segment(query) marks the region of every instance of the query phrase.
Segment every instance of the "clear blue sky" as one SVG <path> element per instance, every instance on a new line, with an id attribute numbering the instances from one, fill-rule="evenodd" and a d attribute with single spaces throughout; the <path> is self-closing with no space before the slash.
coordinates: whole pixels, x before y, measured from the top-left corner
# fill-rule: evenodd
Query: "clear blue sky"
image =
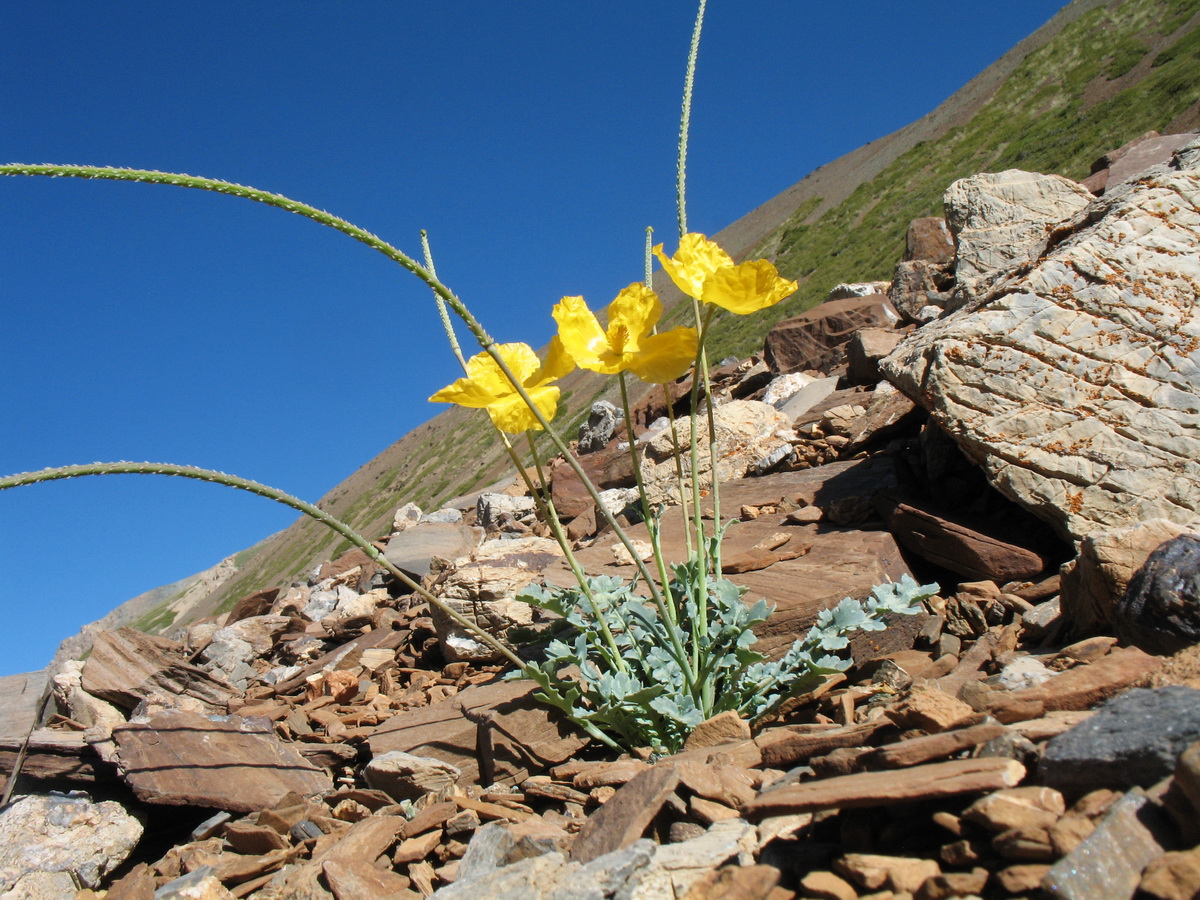
<path id="1" fill-rule="evenodd" d="M 216 177 L 284 194 L 336 213 L 417 255 L 419 228 L 429 229 L 439 273 L 499 339 L 542 345 L 553 332 L 549 309 L 563 295 L 583 294 L 595 308 L 640 275 L 644 227 L 673 244 L 675 143 L 683 67 L 695 7 L 690 2 L 296 2 L 4 4 L 0 8 L 0 160 L 150 167 Z M 437 410 L 424 398 L 457 376 L 425 287 L 394 264 L 342 235 L 276 209 L 196 191 L 123 183 L 0 178 L 0 290 L 5 343 L 0 358 L 0 475 L 70 463 L 130 459 L 191 463 L 263 480 L 313 501 Z M 691 230 L 713 233 L 818 167 L 925 114 L 1057 11 L 1062 0 L 801 2 L 797 0 L 712 0 L 700 53 L 688 178 Z M 291 511 L 233 490 L 175 479 L 115 475 L 0 492 L 0 674 L 40 669 L 62 639 L 135 594 L 201 570 L 289 524 Z"/>

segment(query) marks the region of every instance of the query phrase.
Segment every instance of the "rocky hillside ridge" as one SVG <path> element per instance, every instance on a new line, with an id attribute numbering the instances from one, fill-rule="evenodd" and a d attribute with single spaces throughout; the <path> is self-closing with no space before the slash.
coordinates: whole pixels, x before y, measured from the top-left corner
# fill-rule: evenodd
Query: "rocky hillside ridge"
<path id="1" fill-rule="evenodd" d="M 356 551 L 327 562 L 309 580 L 244 596 L 229 613 L 189 626 L 180 643 L 124 629 L 99 634 L 90 658 L 57 674 L 54 715 L 33 735 L 17 786 L 27 793 L 0 813 L 0 892 L 51 898 L 406 900 L 427 897 L 935 900 L 951 897 L 1191 898 L 1200 893 L 1200 477 L 1193 445 L 1200 435 L 1200 134 L 1147 136 L 1103 157 L 1086 183 L 1014 169 L 957 180 L 945 193 L 946 219 L 915 219 L 894 280 L 840 285 L 824 303 L 771 329 L 764 358 L 728 363 L 714 372 L 718 446 L 694 477 L 720 481 L 723 509 L 738 516 L 725 541 L 724 574 L 777 605 L 756 646 L 778 655 L 826 608 L 908 574 L 942 586 L 923 611 L 851 641 L 852 666 L 757 724 L 724 713 L 698 727 L 680 754 L 611 756 L 533 700 L 529 682 L 497 680 L 500 665 Z M 396 509 L 384 550 L 391 561 L 503 639 L 547 624 L 512 595 L 529 582 L 568 583 L 567 565 L 520 493 L 486 492 L 465 509 Z M 628 578 L 633 572 L 564 468 L 553 467 L 551 490 L 587 571 Z M 628 518 L 629 448 L 601 405 L 581 435 L 582 463 L 602 486 L 605 503 Z M 640 408 L 645 481 L 658 491 L 669 450 L 652 396 Z M 0 772 L 13 772 L 21 723 L 10 721 L 0 742 Z M 51 787 L 83 787 L 105 799 L 45 793 Z M 664 542 L 675 557 L 682 540 L 665 517 Z"/>
<path id="2" fill-rule="evenodd" d="M 821 301 L 835 284 L 865 278 L 891 278 L 891 265 L 902 251 L 909 220 L 941 214 L 941 193 L 951 181 L 981 171 L 1017 167 L 1083 179 L 1098 148 L 1118 146 L 1147 131 L 1178 132 L 1200 127 L 1200 104 L 1192 87 L 1200 81 L 1200 56 L 1196 48 L 1200 5 L 1192 0 L 1076 0 L 928 115 L 821 168 L 716 235 L 739 258 L 766 256 L 776 259 L 783 273 L 802 282 L 798 295 L 767 316 L 717 322 L 718 355 L 757 353 L 766 328 Z M 395 507 L 410 500 L 427 509 L 507 477 L 507 462 L 479 415 L 452 408 L 411 432 L 329 492 L 319 504 L 370 535 L 383 532 Z M 304 518 L 238 556 L 238 573 L 198 602 L 190 614 L 168 603 L 147 619 L 151 632 L 164 633 L 164 625 L 228 609 L 239 597 L 265 584 L 284 584 L 337 552 L 339 540 L 313 521 Z M 572 433 L 594 400 L 606 398 L 607 382 L 579 370 L 563 382 L 566 432 Z M 445 448 L 466 443 L 478 454 L 476 469 L 447 469 Z M 661 277 L 655 284 L 669 309 L 677 302 L 679 293 Z"/>

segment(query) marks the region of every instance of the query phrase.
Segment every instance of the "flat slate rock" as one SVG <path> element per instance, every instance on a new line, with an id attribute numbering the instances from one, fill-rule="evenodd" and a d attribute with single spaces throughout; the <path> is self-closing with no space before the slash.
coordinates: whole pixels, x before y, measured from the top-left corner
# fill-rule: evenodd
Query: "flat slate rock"
<path id="1" fill-rule="evenodd" d="M 0 741 L 23 740 L 34 720 L 39 701 L 47 680 L 46 671 L 39 671 L 0 677 Z"/>
<path id="2" fill-rule="evenodd" d="M 210 712 L 224 712 L 231 697 L 240 693 L 231 686 L 188 662 L 181 645 L 168 639 L 146 635 L 131 628 L 123 627 L 114 631 L 102 632 L 96 639 L 82 672 L 82 687 L 90 694 L 130 711 L 144 700 L 153 699 L 165 702 L 180 697 L 188 697 L 198 701 Z"/>
<path id="3" fill-rule="evenodd" d="M 384 552 L 388 561 L 417 580 L 429 574 L 431 562 L 434 557 L 452 560 L 467 554 L 480 542 L 482 531 L 459 523 L 426 522 L 397 533 L 389 539 Z"/>
<path id="4" fill-rule="evenodd" d="M 212 718 L 177 709 L 160 712 L 148 720 L 119 726 L 113 733 L 125 779 L 142 802 L 172 805 L 193 805 L 246 813 L 273 807 L 290 791 L 305 796 L 323 795 L 334 787 L 327 773 L 311 765 L 294 747 L 280 742 L 271 732 L 257 731 L 248 721 L 235 716 Z"/>
<path id="5" fill-rule="evenodd" d="M 533 681 L 494 681 L 468 688 L 443 701 L 396 715 L 374 730 L 368 740 L 373 757 L 395 750 L 441 760 L 461 769 L 463 782 L 520 783 L 541 766 L 550 767 L 571 758 L 588 740 L 549 707 L 533 699 Z M 480 739 L 485 735 L 490 747 L 484 765 L 490 765 L 493 771 L 480 773 Z"/>

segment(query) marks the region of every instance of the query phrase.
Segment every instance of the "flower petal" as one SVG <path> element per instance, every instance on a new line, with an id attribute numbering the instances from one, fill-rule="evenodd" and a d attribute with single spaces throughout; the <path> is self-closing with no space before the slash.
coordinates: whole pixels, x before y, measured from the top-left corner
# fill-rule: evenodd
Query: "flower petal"
<path id="1" fill-rule="evenodd" d="M 652 249 L 673 281 L 684 293 L 696 299 L 701 299 L 706 279 L 719 270 L 733 265 L 733 260 L 721 247 L 702 234 L 690 233 L 684 235 L 673 258 L 669 259 L 663 254 L 661 244 Z"/>
<path id="2" fill-rule="evenodd" d="M 650 333 L 662 314 L 662 304 L 655 292 L 640 282 L 635 282 L 621 291 L 608 308 L 608 341 L 613 353 L 635 352 L 641 340 Z M 618 341 L 616 335 L 624 333 L 624 341 Z"/>
<path id="3" fill-rule="evenodd" d="M 641 343 L 638 353 L 629 360 L 628 369 L 647 383 L 660 384 L 675 380 L 689 369 L 696 359 L 698 346 L 696 329 L 680 327 L 661 334 L 647 336 Z"/>
<path id="4" fill-rule="evenodd" d="M 608 339 L 595 316 L 588 308 L 582 297 L 563 297 L 551 312 L 559 327 L 559 337 L 566 353 L 570 355 L 579 366 L 590 369 L 603 353 L 609 349 Z"/>
<path id="5" fill-rule="evenodd" d="M 493 394 L 481 388 L 469 378 L 460 378 L 450 385 L 440 390 L 429 398 L 430 402 L 445 402 L 469 408 L 485 408 L 496 399 Z"/>
<path id="6" fill-rule="evenodd" d="M 546 360 L 538 370 L 524 383 L 527 388 L 539 387 L 564 376 L 575 369 L 576 363 L 572 356 L 568 353 L 560 337 L 556 334 L 551 340 L 548 347 Z"/>
<path id="7" fill-rule="evenodd" d="M 541 426 L 533 413 L 518 394 L 514 393 L 498 399 L 487 407 L 488 412 L 496 426 L 507 433 L 516 434 L 531 430 L 540 430 Z M 534 388 L 529 392 L 532 400 L 548 421 L 556 414 L 560 391 L 556 386 Z"/>
<path id="8" fill-rule="evenodd" d="M 713 304 L 737 314 L 747 314 L 772 306 L 795 292 L 798 283 L 780 278 L 776 267 L 767 260 L 756 260 L 718 270 L 705 281 L 701 301 Z"/>

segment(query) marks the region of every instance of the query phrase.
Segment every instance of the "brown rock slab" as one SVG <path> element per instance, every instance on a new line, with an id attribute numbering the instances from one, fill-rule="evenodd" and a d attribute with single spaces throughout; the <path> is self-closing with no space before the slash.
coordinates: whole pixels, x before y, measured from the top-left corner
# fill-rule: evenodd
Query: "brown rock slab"
<path id="1" fill-rule="evenodd" d="M 393 535 L 385 548 L 385 557 L 394 565 L 418 581 L 430 572 L 431 561 L 435 558 L 454 559 L 467 554 L 479 543 L 483 531 L 458 523 L 444 523 L 426 522 Z"/>
<path id="2" fill-rule="evenodd" d="M 650 769 L 636 776 L 614 794 L 582 827 L 571 850 L 571 860 L 586 863 L 606 854 L 627 846 L 638 840 L 679 782 L 679 774 L 673 766 L 662 765 Z"/>
<path id="3" fill-rule="evenodd" d="M 466 688 L 451 698 L 394 716 L 373 730 L 368 740 L 373 755 L 377 756 L 393 750 L 437 758 L 462 770 L 464 781 L 478 781 L 480 777 L 480 728 L 489 734 L 491 771 L 489 782 L 512 784 L 522 781 L 539 765 L 547 768 L 570 759 L 588 740 L 548 707 L 533 699 L 534 683 L 527 681 L 497 681 Z"/>
<path id="4" fill-rule="evenodd" d="M 987 742 L 1005 733 L 1007 729 L 1001 724 L 981 724 L 975 726 L 919 737 L 882 746 L 860 757 L 860 762 L 868 767 L 895 768 L 916 765 L 943 758 Z"/>
<path id="5" fill-rule="evenodd" d="M 720 745 L 724 743 L 743 741 L 751 739 L 750 724 L 733 710 L 726 710 L 699 724 L 685 742 L 684 749 L 689 750 Z"/>
<path id="6" fill-rule="evenodd" d="M 327 773 L 310 765 L 295 749 L 277 740 L 272 733 L 259 731 L 239 717 L 215 719 L 180 710 L 166 710 L 143 722 L 132 722 L 113 730 L 124 776 L 140 800 L 147 803 L 212 807 L 237 812 L 249 812 L 272 807 L 290 792 L 312 797 L 330 791 L 333 786 Z"/>
<path id="7" fill-rule="evenodd" d="M 1036 552 L 985 532 L 986 523 L 967 521 L 959 514 L 952 519 L 893 494 L 879 498 L 877 505 L 891 531 L 902 545 L 928 561 L 971 579 L 994 581 L 998 583 L 1032 579 L 1044 571 L 1049 562 Z"/>
<path id="8" fill-rule="evenodd" d="M 913 801 L 936 799 L 970 793 L 982 793 L 1014 786 L 1025 776 L 1025 767 L 1013 760 L 986 758 L 956 760 L 897 770 L 859 773 L 777 788 L 761 794 L 742 808 L 743 815 L 754 820 L 771 816 L 831 809 L 882 806 Z"/>
<path id="9" fill-rule="evenodd" d="M 337 900 L 390 900 L 397 893 L 408 889 L 411 880 L 392 871 L 376 868 L 369 859 L 352 860 L 327 860 L 322 867 L 324 876 Z"/>
<path id="10" fill-rule="evenodd" d="M 773 893 L 780 880 L 781 872 L 771 865 L 751 865 L 747 866 L 731 866 L 719 869 L 700 879 L 689 888 L 682 900 L 768 900 L 777 895 Z"/>
<path id="11" fill-rule="evenodd" d="M 113 782 L 118 777 L 114 767 L 104 761 L 95 748 L 88 743 L 84 732 L 68 732 L 37 728 L 32 734 L 21 770 L 24 776 L 43 779 L 63 779 L 74 782 Z M 10 773 L 24 739 L 23 734 L 21 738 L 0 740 L 0 773 Z"/>
<path id="12" fill-rule="evenodd" d="M 239 693 L 234 688 L 188 662 L 180 644 L 163 638 L 146 635 L 127 627 L 99 634 L 82 671 L 82 687 L 88 693 L 128 710 L 148 699 L 171 700 L 182 696 L 198 701 L 207 712 L 220 714 L 224 712 L 230 699 Z"/>
<path id="13" fill-rule="evenodd" d="M 881 726 L 873 723 L 864 725 L 836 726 L 787 726 L 762 732 L 754 739 L 762 755 L 762 765 L 767 768 L 786 769 L 816 756 L 823 755 L 840 748 L 860 747 L 866 744 Z"/>
<path id="14" fill-rule="evenodd" d="M 883 294 L 826 301 L 802 314 L 775 324 L 764 340 L 764 359 L 773 374 L 783 374 L 788 372 L 827 369 L 840 359 L 841 347 L 860 329 L 866 327 L 890 328 L 899 322 L 900 316 Z"/>
<path id="15" fill-rule="evenodd" d="M 927 879 L 942 874 L 937 861 L 917 858 L 857 853 L 848 853 L 836 860 L 833 866 L 839 873 L 855 882 L 865 889 L 874 891 L 886 888 L 891 890 L 912 893 L 918 890 Z"/>

